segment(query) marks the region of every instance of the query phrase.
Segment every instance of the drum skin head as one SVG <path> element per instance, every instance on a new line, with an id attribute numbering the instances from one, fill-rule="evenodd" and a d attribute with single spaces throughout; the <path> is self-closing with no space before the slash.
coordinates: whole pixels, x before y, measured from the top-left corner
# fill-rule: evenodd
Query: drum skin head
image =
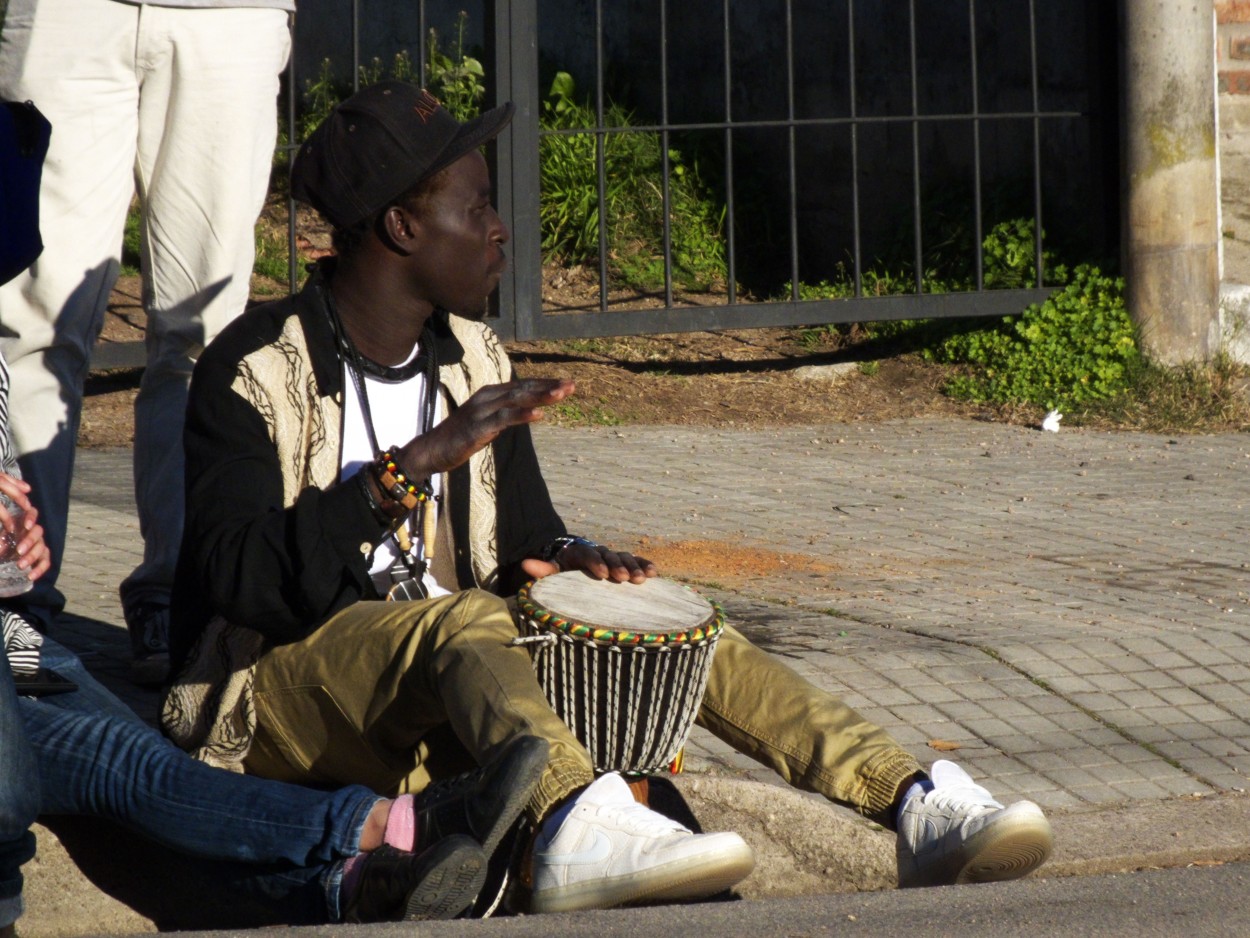
<path id="1" fill-rule="evenodd" d="M 674 581 L 658 577 L 650 578 L 641 584 L 594 580 L 578 570 L 541 578 L 529 590 L 530 599 L 540 608 L 558 611 L 561 616 L 597 628 L 636 632 L 669 633 L 685 632 L 708 623 L 715 613 L 712 605 L 696 592 Z"/>

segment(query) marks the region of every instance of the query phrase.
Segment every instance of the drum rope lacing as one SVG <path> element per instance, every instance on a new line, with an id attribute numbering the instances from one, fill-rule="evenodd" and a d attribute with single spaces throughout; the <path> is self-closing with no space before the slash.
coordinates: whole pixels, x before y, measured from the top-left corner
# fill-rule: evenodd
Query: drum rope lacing
<path id="1" fill-rule="evenodd" d="M 722 606 L 704 597 L 714 612 L 711 623 L 663 634 L 587 626 L 539 607 L 529 597 L 530 583 L 518 593 L 518 608 L 528 628 L 536 633 L 513 638 L 512 645 L 533 647 L 533 665 L 549 702 L 591 754 L 597 769 L 647 773 L 667 767 L 685 745 L 710 675 L 711 656 L 725 625 Z M 660 699 L 666 701 L 662 714 L 653 711 Z"/>

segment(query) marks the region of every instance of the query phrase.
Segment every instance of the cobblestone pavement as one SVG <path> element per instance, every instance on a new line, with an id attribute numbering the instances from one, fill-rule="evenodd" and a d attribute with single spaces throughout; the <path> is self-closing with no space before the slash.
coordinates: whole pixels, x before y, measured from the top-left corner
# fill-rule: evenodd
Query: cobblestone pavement
<path id="1" fill-rule="evenodd" d="M 724 603 L 731 621 L 806 677 L 838 694 L 889 730 L 926 764 L 943 745 L 1005 798 L 1028 797 L 1051 809 L 1245 789 L 1250 763 L 1250 434 L 1176 437 L 1063 429 L 1059 434 L 953 419 L 740 432 L 668 427 L 573 430 L 537 427 L 538 448 L 557 506 L 573 531 L 636 550 L 640 536 L 759 552 L 759 574 L 702 577 L 697 585 Z M 141 544 L 129 489 L 130 454 L 119 451 L 81 451 L 77 472 L 65 585 L 72 614 L 59 636 L 82 653 L 91 668 L 145 716 L 152 717 L 155 697 L 125 683 L 126 645 L 115 587 L 141 556 Z M 688 749 L 688 769 L 776 782 L 776 777 L 697 730 Z M 810 556 L 817 573 L 792 560 Z"/>

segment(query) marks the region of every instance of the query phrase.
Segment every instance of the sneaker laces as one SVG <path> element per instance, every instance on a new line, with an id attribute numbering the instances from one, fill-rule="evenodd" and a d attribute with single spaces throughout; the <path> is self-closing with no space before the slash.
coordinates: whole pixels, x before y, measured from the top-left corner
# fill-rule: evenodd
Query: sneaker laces
<path id="1" fill-rule="evenodd" d="M 935 789 L 924 796 L 923 801 L 935 807 L 953 809 L 985 809 L 996 810 L 1004 806 L 995 800 L 985 789 L 976 786 L 956 788 Z"/>
<path id="2" fill-rule="evenodd" d="M 933 764 L 930 777 L 935 787 L 923 796 L 923 801 L 936 807 L 969 810 L 975 808 L 1000 810 L 1004 806 L 994 798 L 989 791 L 977 783 L 959 766 L 948 760 L 939 760 Z"/>
<path id="3" fill-rule="evenodd" d="M 628 804 L 602 804 L 598 807 L 606 816 L 630 833 L 653 838 L 681 833 L 690 834 L 690 830 L 683 825 L 635 801 Z"/>
<path id="4" fill-rule="evenodd" d="M 614 823 L 626 832 L 649 838 L 654 838 L 682 833 L 691 833 L 688 828 L 638 802 L 625 780 L 617 773 L 606 773 L 585 789 L 568 807 L 570 811 L 582 806 L 601 812 L 601 817 Z M 561 822 L 557 822 L 550 832 L 552 837 Z"/>

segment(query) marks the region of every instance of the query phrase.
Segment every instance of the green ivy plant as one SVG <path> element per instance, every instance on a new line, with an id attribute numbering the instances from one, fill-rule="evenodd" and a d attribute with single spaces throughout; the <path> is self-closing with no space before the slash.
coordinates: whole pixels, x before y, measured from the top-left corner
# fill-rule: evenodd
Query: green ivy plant
<path id="1" fill-rule="evenodd" d="M 1063 408 L 1111 397 L 1129 387 L 1142 365 L 1135 329 L 1124 302 L 1124 280 L 1105 275 L 1096 266 L 1080 265 L 1072 272 L 1071 280 L 1042 303 L 1029 306 L 1022 314 L 1005 317 L 992 325 L 948 337 L 924 354 L 932 360 L 970 366 L 949 381 L 948 390 L 953 396 L 971 400 L 1000 403 L 1029 403 L 1047 408 Z"/>
<path id="2" fill-rule="evenodd" d="M 1086 264 L 1071 271 L 1050 252 L 1042 252 L 1046 283 L 1061 287 L 1044 302 L 994 322 L 900 321 L 869 323 L 866 327 L 874 338 L 903 338 L 927 360 L 963 366 L 946 386 L 952 396 L 980 402 L 1030 404 L 1047 408 L 1063 408 L 1112 397 L 1131 386 L 1143 367 L 1134 326 L 1123 300 L 1124 282 Z M 1028 289 L 1037 286 L 1033 219 L 1019 218 L 995 224 L 983 241 L 982 272 L 985 289 Z M 911 293 L 915 289 L 914 278 L 872 267 L 860 276 L 864 296 Z M 799 285 L 799 299 L 839 299 L 855 295 L 850 274 L 844 270 L 831 281 Z M 929 269 L 923 279 L 924 293 L 938 293 L 973 289 L 975 284 L 967 273 L 945 280 Z M 799 340 L 813 347 L 842 326 L 823 326 L 800 331 Z"/>
<path id="3" fill-rule="evenodd" d="M 1112 397 L 1129 387 L 1143 367 L 1135 328 L 1124 302 L 1124 282 L 1091 265 L 1081 265 L 1071 272 L 1048 251 L 1043 251 L 1043 265 L 1047 283 L 1061 287 L 1042 303 L 1031 305 L 1021 313 L 973 329 L 943 330 L 923 354 L 930 360 L 967 366 L 947 383 L 947 392 L 959 398 L 992 403 L 1025 403 L 1047 408 L 1064 408 Z M 1036 286 L 1034 222 L 1030 219 L 1016 219 L 996 224 L 983 242 L 983 278 L 986 289 L 1024 289 Z"/>
<path id="4" fill-rule="evenodd" d="M 1031 289 L 1037 285 L 1035 257 L 1035 222 L 1033 218 L 1017 218 L 996 224 L 983 240 L 982 273 L 984 289 Z M 1043 249 L 1043 272 L 1046 284 L 1060 285 L 1068 281 L 1068 270 L 1049 250 Z M 975 289 L 974 278 L 970 274 L 960 289 Z"/>

